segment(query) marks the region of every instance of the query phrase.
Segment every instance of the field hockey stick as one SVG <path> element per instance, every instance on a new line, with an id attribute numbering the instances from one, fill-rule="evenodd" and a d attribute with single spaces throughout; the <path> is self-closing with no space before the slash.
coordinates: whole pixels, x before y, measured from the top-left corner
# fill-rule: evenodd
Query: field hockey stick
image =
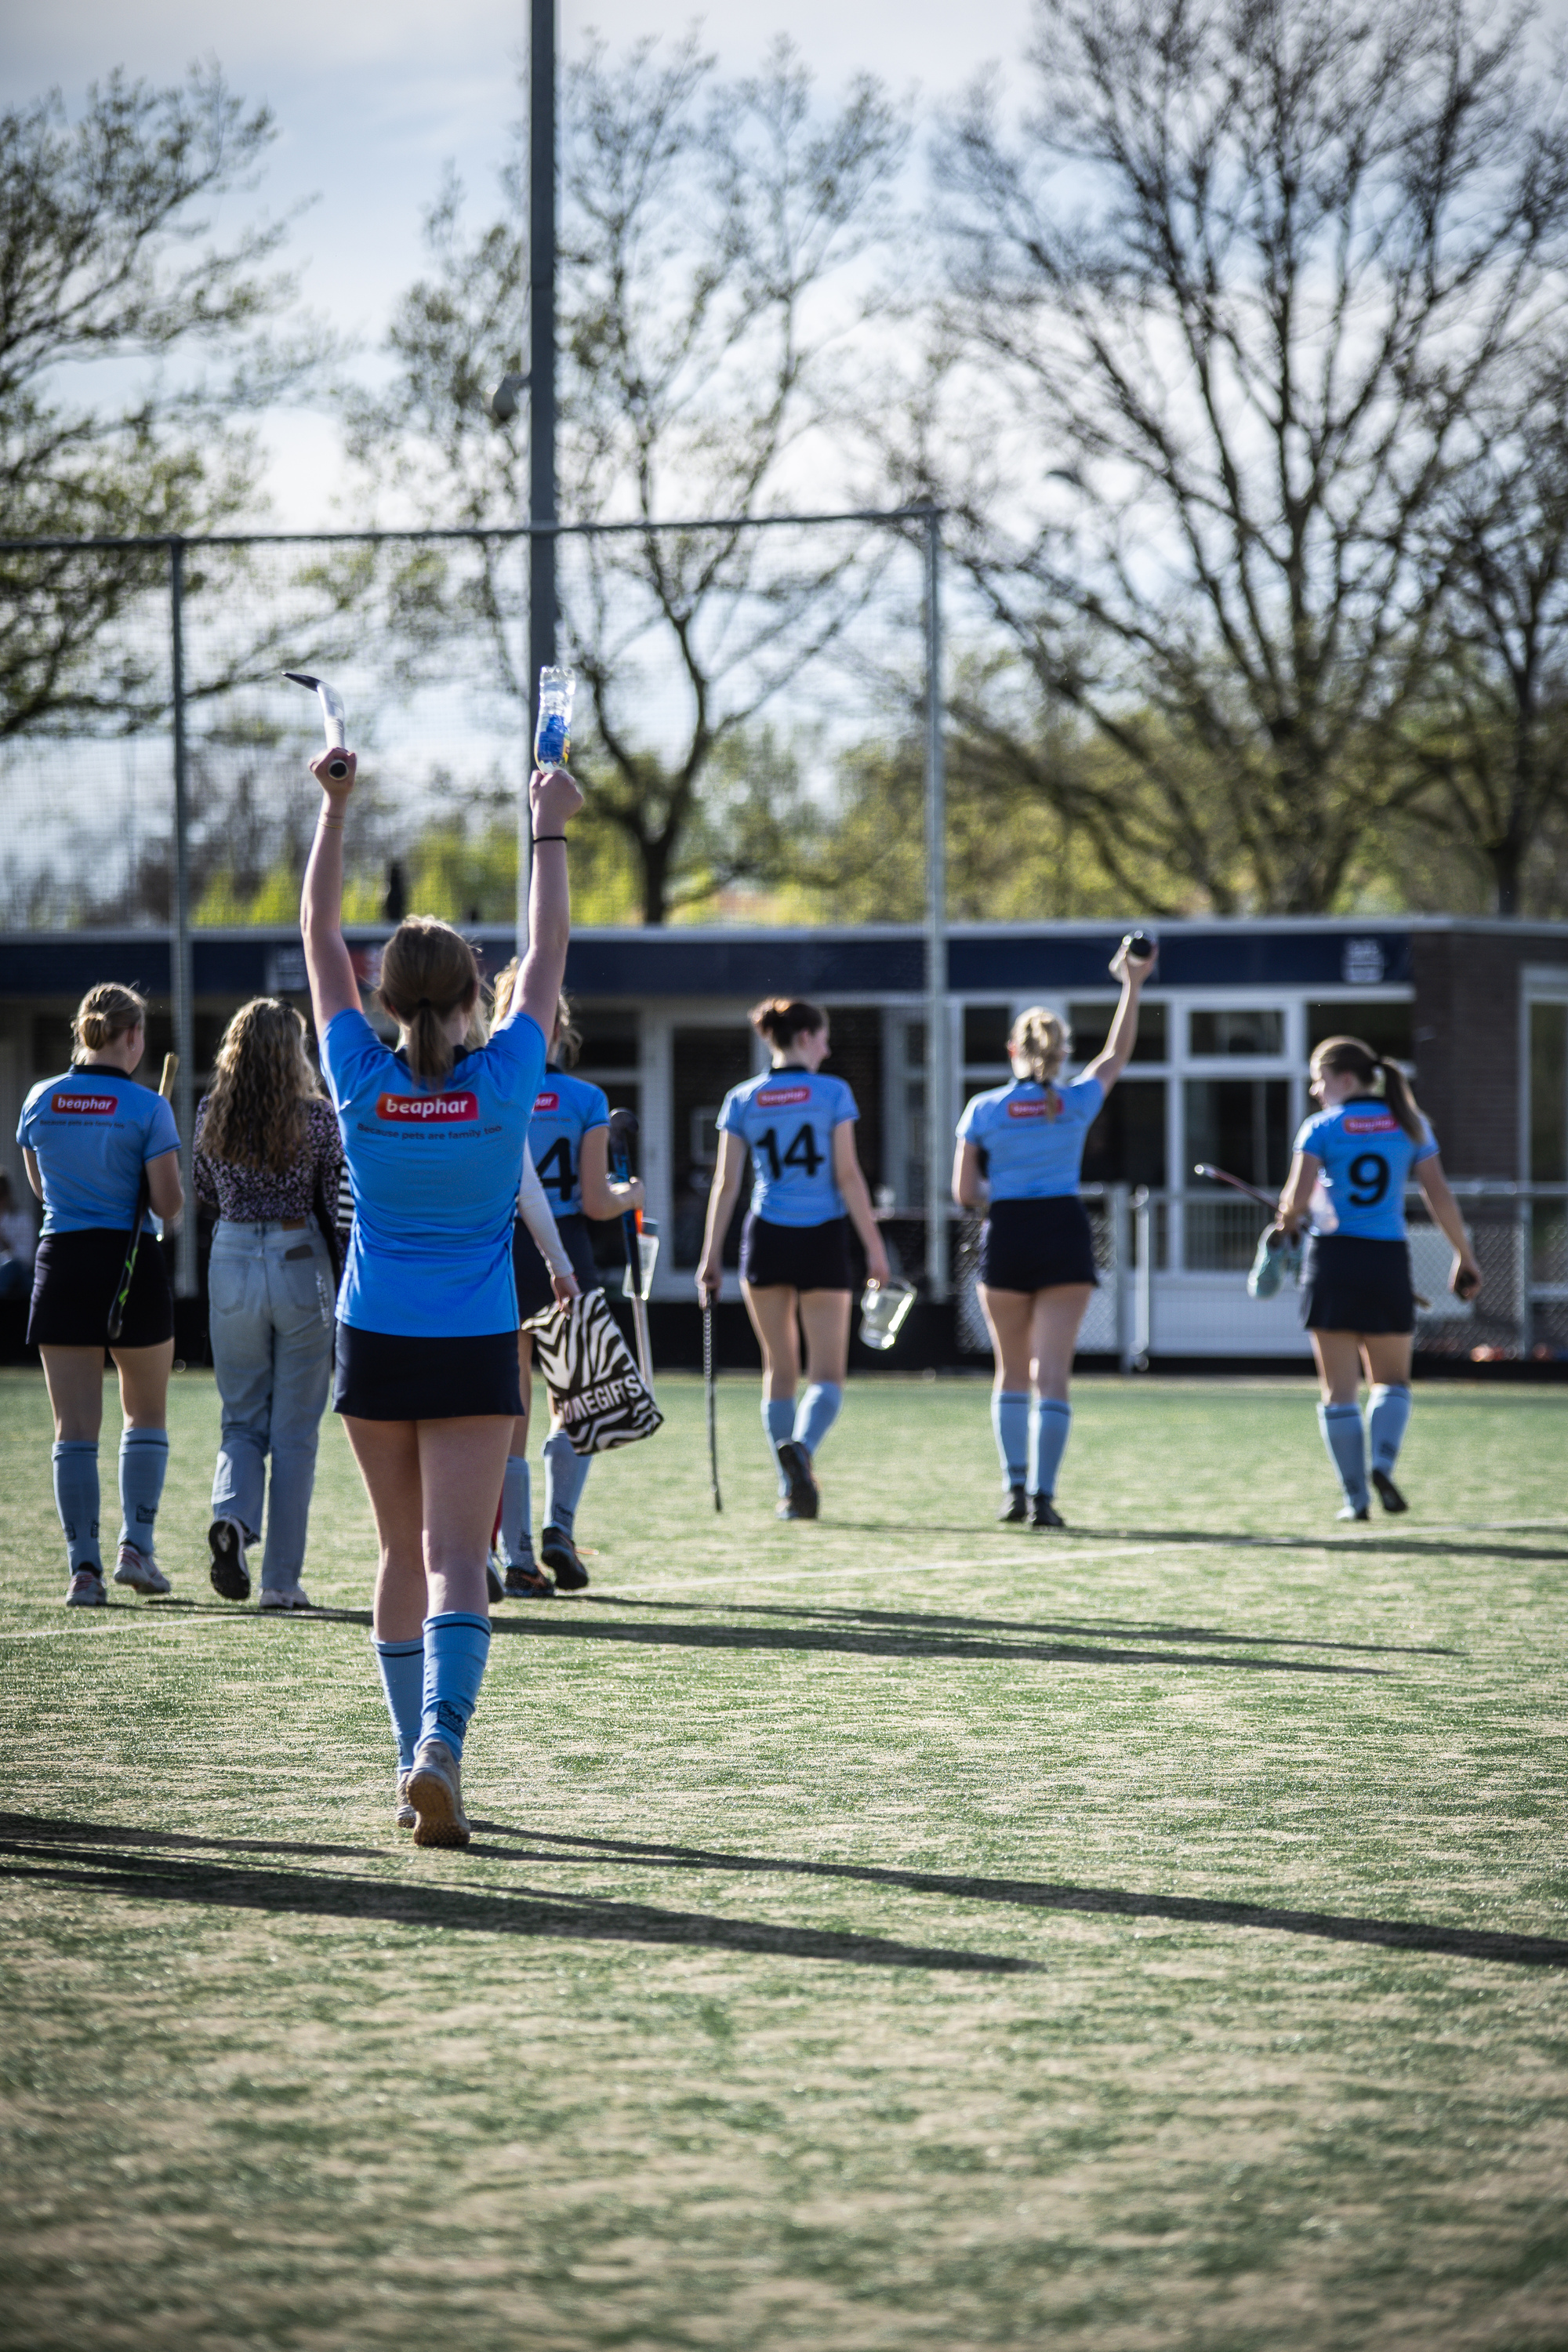
<path id="1" fill-rule="evenodd" d="M 1195 1175 L 1228 1187 L 1258 1203 L 1277 1214 L 1279 1206 L 1278 1198 L 1208 1163 L 1195 1163 L 1194 1171 Z"/>
<path id="2" fill-rule="evenodd" d="M 107 1329 L 108 1343 L 111 1346 L 119 1341 L 135 1269 L 143 1223 L 151 1201 L 150 1186 L 144 1163 L 139 1188 L 132 1234 L 117 1291 L 110 1307 Z M 164 1057 L 158 1092 L 166 1102 L 171 1098 L 178 1066 L 178 1057 L 172 1053 Z"/>
<path id="3" fill-rule="evenodd" d="M 622 1224 L 632 1282 L 633 1319 L 642 1380 L 651 1397 L 653 1389 L 646 1304 L 642 1293 L 642 1262 L 637 1212 L 628 1208 L 622 1214 Z M 617 1181 L 630 1181 L 629 1142 L 639 1128 L 636 1113 L 622 1107 L 612 1113 L 610 1120 L 610 1141 Z"/>
<path id="4" fill-rule="evenodd" d="M 702 1345 L 707 1431 L 712 1496 L 715 1512 L 721 1515 L 722 1510 L 717 1453 L 716 1420 L 716 1381 L 712 1349 L 712 1299 L 705 1289 L 702 1296 Z"/>
<path id="5" fill-rule="evenodd" d="M 309 674 L 283 672 L 285 678 L 316 693 L 321 707 L 326 743 L 330 750 L 342 751 L 346 746 L 346 712 L 342 698 L 330 684 Z M 340 779 L 348 773 L 347 760 L 338 759 L 328 762 L 328 775 Z"/>

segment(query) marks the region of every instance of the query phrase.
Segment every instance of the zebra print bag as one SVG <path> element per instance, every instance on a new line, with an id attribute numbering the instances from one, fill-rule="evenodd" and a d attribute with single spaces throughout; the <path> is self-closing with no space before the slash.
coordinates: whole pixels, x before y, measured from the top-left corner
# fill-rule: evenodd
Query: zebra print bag
<path id="1" fill-rule="evenodd" d="M 655 1433 L 663 1419 L 628 1350 L 601 1290 L 595 1289 L 578 1299 L 564 1316 L 552 1307 L 521 1327 L 532 1334 L 536 1359 L 551 1395 L 556 1417 L 578 1455 L 589 1455 L 633 1443 Z"/>

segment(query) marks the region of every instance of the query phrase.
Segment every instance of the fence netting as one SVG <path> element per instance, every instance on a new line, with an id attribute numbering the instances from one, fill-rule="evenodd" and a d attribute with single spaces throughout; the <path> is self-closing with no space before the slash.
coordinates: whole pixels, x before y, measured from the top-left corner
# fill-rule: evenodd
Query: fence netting
<path id="1" fill-rule="evenodd" d="M 578 672 L 573 761 L 590 791 L 574 875 L 576 919 L 588 924 L 643 920 L 655 897 L 666 919 L 854 918 L 868 907 L 918 914 L 923 883 L 920 751 L 925 677 L 919 526 L 831 522 L 655 530 L 557 541 L 559 658 Z M 363 782 L 347 876 L 346 917 L 373 922 L 401 904 L 465 920 L 508 921 L 517 904 L 517 796 L 527 772 L 527 539 L 431 537 L 185 545 L 182 605 L 191 920 L 200 926 L 290 920 L 315 803 L 303 762 L 322 740 L 314 699 L 281 679 L 285 667 L 329 677 L 344 696 Z M 0 552 L 10 617 L 0 625 L 5 701 L 0 766 L 7 821 L 0 851 L 0 911 L 9 929 L 170 923 L 174 876 L 171 561 L 166 548 Z"/>

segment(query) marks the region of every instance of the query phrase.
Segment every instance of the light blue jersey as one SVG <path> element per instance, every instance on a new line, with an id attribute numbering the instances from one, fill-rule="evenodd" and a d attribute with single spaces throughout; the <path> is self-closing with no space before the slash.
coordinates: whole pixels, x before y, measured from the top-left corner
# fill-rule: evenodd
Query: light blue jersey
<path id="1" fill-rule="evenodd" d="M 74 1066 L 62 1075 L 41 1081 L 27 1096 L 16 1134 L 18 1144 L 36 1154 L 44 1185 L 43 1234 L 96 1229 L 131 1229 L 145 1163 L 180 1148 L 173 1110 L 162 1096 L 116 1068 Z"/>
<path id="2" fill-rule="evenodd" d="M 608 1124 L 609 1111 L 606 1096 L 600 1087 L 548 1065 L 533 1106 L 530 1139 L 535 1168 L 556 1217 L 582 1213 L 581 1175 L 581 1145 L 585 1133 Z"/>
<path id="3" fill-rule="evenodd" d="M 788 1066 L 768 1072 L 730 1090 L 717 1119 L 720 1130 L 740 1136 L 751 1150 L 754 1173 L 752 1213 L 765 1222 L 787 1227 L 810 1227 L 845 1216 L 846 1205 L 833 1170 L 833 1136 L 837 1126 L 858 1119 L 858 1106 L 847 1084 L 836 1076 Z"/>
<path id="4" fill-rule="evenodd" d="M 1066 1197 L 1077 1192 L 1088 1132 L 1104 1100 L 1104 1089 L 1100 1078 L 1085 1075 L 1065 1087 L 1046 1087 L 1033 1079 L 1019 1079 L 970 1099 L 955 1130 L 959 1139 L 984 1150 L 992 1201 Z M 1051 1116 L 1053 1094 L 1057 1116 Z"/>
<path id="5" fill-rule="evenodd" d="M 1413 1165 L 1436 1155 L 1438 1147 L 1425 1120 L 1423 1142 L 1413 1141 L 1381 1098 L 1355 1098 L 1308 1118 L 1296 1136 L 1293 1150 L 1317 1158 L 1321 1163 L 1321 1186 L 1333 1217 L 1322 1219 L 1322 1228 L 1353 1237 L 1399 1241 L 1405 1237 L 1405 1191 Z"/>
<path id="6" fill-rule="evenodd" d="M 438 1089 L 413 1076 L 405 1062 L 382 1043 L 359 1010 L 336 1013 L 321 1039 L 321 1064 L 338 1112 L 355 1213 L 338 1303 L 339 1319 L 353 1328 L 394 1335 L 428 1338 L 478 1336 L 516 1329 L 518 1316 L 511 1261 L 512 1223 L 532 1105 L 544 1069 L 545 1043 L 537 1023 L 521 1012 L 498 1026 L 484 1048 L 460 1057 Z"/>

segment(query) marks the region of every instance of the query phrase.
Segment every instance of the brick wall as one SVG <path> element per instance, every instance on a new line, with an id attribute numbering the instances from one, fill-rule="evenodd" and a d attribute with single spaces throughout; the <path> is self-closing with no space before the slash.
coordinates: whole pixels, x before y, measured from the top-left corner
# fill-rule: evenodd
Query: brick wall
<path id="1" fill-rule="evenodd" d="M 1417 1097 L 1437 1136 L 1445 1167 L 1451 1176 L 1518 1181 L 1524 1172 L 1520 1166 L 1520 972 L 1524 964 L 1568 966 L 1568 942 L 1560 932 L 1547 933 L 1520 929 L 1415 931 L 1412 940 Z"/>

